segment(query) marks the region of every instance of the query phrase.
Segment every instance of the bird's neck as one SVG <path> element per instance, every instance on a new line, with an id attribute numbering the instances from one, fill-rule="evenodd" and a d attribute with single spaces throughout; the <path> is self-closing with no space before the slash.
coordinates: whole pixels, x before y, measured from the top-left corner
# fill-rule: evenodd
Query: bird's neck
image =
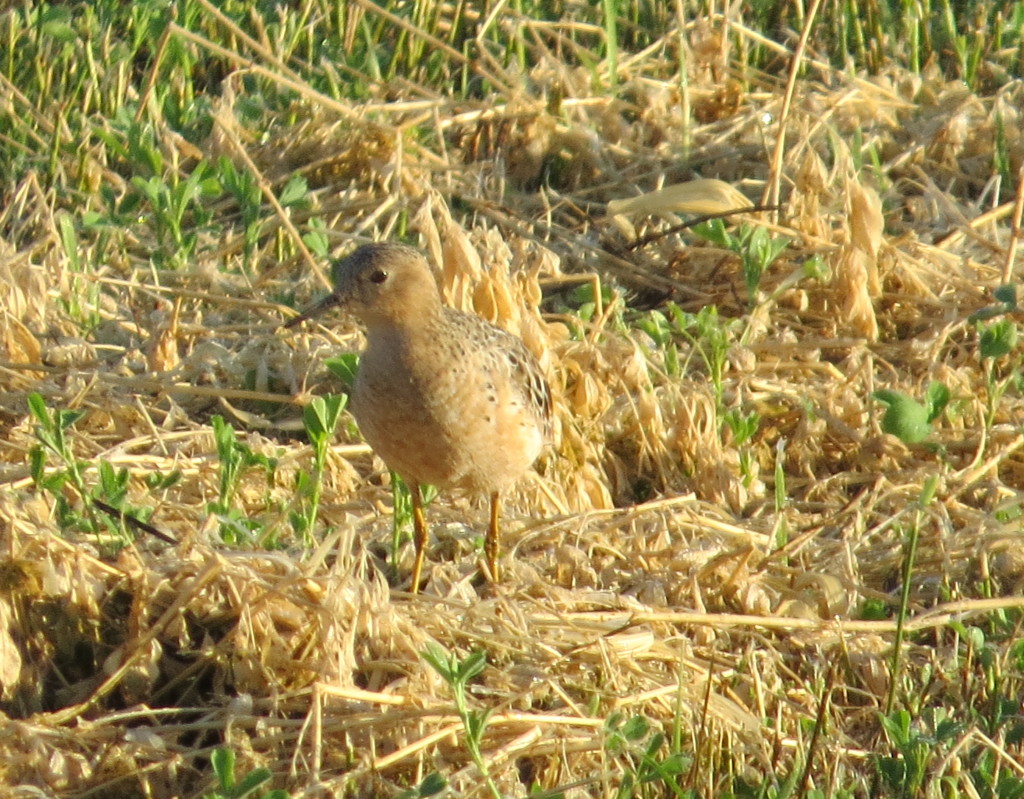
<path id="1" fill-rule="evenodd" d="M 410 308 L 404 313 L 368 317 L 363 320 L 366 328 L 368 347 L 393 350 L 423 346 L 423 342 L 428 342 L 436 337 L 436 332 L 443 316 L 443 308 L 439 305 L 435 308 Z"/>

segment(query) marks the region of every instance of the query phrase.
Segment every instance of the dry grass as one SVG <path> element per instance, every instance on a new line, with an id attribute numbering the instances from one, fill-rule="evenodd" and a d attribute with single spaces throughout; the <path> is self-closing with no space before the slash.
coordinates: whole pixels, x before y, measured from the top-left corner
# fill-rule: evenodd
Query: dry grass
<path id="1" fill-rule="evenodd" d="M 502 796 L 560 788 L 566 797 L 615 796 L 641 756 L 609 745 L 608 718 L 646 716 L 693 762 L 677 781 L 703 797 L 808 771 L 799 788 L 867 795 L 872 758 L 892 755 L 877 718 L 892 708 L 976 711 L 1001 696 L 967 630 L 987 630 L 1000 679 L 1019 689 L 1024 536 L 1018 523 L 1024 480 L 1020 354 L 983 360 L 973 314 L 996 305 L 993 290 L 1018 278 L 1021 201 L 991 170 L 998 148 L 1018 176 L 1024 163 L 1021 81 L 978 95 L 934 70 L 844 74 L 807 56 L 787 107 L 780 81 L 737 71 L 735 44 L 715 21 L 690 23 L 650 52 L 620 53 L 617 96 L 550 52 L 525 76 L 484 58 L 497 93 L 483 102 L 458 101 L 395 79 L 361 104 L 325 97 L 257 42 L 238 41 L 201 150 L 157 123 L 154 144 L 183 177 L 203 158 L 226 157 L 262 191 L 260 236 L 248 247 L 234 201 L 216 199 L 186 265 L 150 260 L 165 247 L 151 223 L 82 230 L 69 249 L 66 225 L 76 206 L 33 171 L 8 188 L 0 220 L 0 520 L 0 741 L 0 782 L 57 796 L 197 796 L 212 790 L 209 753 L 224 745 L 296 796 L 392 796 L 438 771 L 456 796 L 492 795 L 468 753 L 450 688 L 420 655 L 432 641 L 460 657 L 482 649 L 488 666 L 469 688 L 471 707 L 490 712 L 482 744 L 489 772 Z M 313 462 L 298 419 L 309 397 L 342 389 L 322 360 L 360 345 L 350 321 L 283 336 L 284 308 L 323 293 L 323 264 L 301 243 L 312 219 L 321 220 L 333 252 L 370 237 L 418 239 L 438 266 L 446 297 L 517 332 L 541 355 L 558 399 L 559 442 L 507 503 L 504 584 L 490 592 L 476 578 L 484 510 L 456 495 L 433 502 L 428 588 L 418 597 L 388 586 L 392 496 L 386 471 L 346 422 L 329 454 L 314 547 L 294 536 L 289 514 L 303 502 L 295 481 Z M 51 407 L 85 411 L 67 435 L 92 487 L 101 461 L 129 471 L 126 502 L 177 541 L 172 547 L 144 535 L 131 544 L 60 530 L 54 493 L 83 511 L 72 485 L 47 493 L 33 483 L 29 453 L 38 442 L 25 397 L 38 391 Z M 780 182 L 781 209 L 733 218 L 792 241 L 749 297 L 739 257 L 683 231 L 629 246 L 699 210 L 651 198 L 643 213 L 612 220 L 605 205 L 699 176 L 725 181 L 756 205 Z M 252 451 L 277 461 L 270 475 L 256 466 L 244 472 L 231 503 L 258 530 L 251 541 L 225 542 L 215 513 L 222 471 L 209 419 L 222 414 Z M 889 387 L 921 399 L 932 380 L 948 386 L 952 399 L 924 443 L 907 444 L 881 430 L 876 390 Z M 129 190 L 124 165 L 90 151 L 61 164 L 84 209 L 97 210 L 95 187 Z M 672 328 L 670 302 L 691 314 L 714 304 L 723 354 L 720 397 L 705 358 L 713 344 Z M 245 75 L 296 91 L 292 107 L 266 130 L 244 114 Z M 1012 764 L 1023 756 L 1020 740 L 968 723 L 956 747 Z M 910 533 L 917 537 L 900 658 L 892 659 Z M 579 315 L 574 287 L 596 279 L 609 296 L 591 315 Z M 740 444 L 722 419 L 728 411 L 758 415 L 753 438 Z M 283 208 L 276 199 L 293 173 L 308 180 L 307 204 Z M 965 791 L 964 771 L 953 750 L 930 767 Z M 200 25 L 170 33 L 200 54 L 216 51 Z M 531 22 L 539 53 L 557 39 L 555 23 Z M 681 47 L 689 67 L 682 85 L 668 56 Z M 177 472 L 179 481 L 156 489 L 146 478 Z"/>

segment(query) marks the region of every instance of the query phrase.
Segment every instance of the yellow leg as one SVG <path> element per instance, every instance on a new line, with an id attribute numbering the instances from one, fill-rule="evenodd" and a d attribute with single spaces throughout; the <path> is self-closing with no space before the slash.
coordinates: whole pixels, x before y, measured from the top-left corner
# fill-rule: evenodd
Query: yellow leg
<path id="1" fill-rule="evenodd" d="M 413 507 L 414 537 L 415 556 L 411 582 L 411 592 L 415 594 L 419 592 L 419 588 L 424 560 L 426 546 L 428 537 L 420 487 L 418 483 L 410 482 L 408 486 L 411 494 Z"/>
<path id="2" fill-rule="evenodd" d="M 501 502 L 499 493 L 495 492 L 491 494 L 491 505 L 490 522 L 485 541 L 485 556 L 490 582 L 495 583 L 500 581 L 498 564 L 499 544 L 499 522 Z"/>

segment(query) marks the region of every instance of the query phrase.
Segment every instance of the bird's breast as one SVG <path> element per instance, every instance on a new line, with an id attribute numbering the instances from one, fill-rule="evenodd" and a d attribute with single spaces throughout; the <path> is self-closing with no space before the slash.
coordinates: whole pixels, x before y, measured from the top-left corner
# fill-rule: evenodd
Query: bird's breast
<path id="1" fill-rule="evenodd" d="M 433 484 L 440 487 L 459 486 L 478 492 L 501 491 L 533 463 L 545 443 L 544 430 L 513 377 L 490 350 L 473 349 L 473 339 L 462 336 L 434 337 L 427 346 L 410 347 L 407 340 L 371 337 L 361 361 L 351 398 L 351 407 L 365 439 L 388 466 L 408 481 Z"/>

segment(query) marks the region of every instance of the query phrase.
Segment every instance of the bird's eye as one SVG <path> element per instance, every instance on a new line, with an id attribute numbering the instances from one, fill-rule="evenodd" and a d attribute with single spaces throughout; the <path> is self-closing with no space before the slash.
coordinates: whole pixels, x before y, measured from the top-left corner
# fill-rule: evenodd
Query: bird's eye
<path id="1" fill-rule="evenodd" d="M 375 269 L 370 275 L 371 282 L 378 284 L 384 283 L 388 277 L 388 272 L 383 269 Z"/>

